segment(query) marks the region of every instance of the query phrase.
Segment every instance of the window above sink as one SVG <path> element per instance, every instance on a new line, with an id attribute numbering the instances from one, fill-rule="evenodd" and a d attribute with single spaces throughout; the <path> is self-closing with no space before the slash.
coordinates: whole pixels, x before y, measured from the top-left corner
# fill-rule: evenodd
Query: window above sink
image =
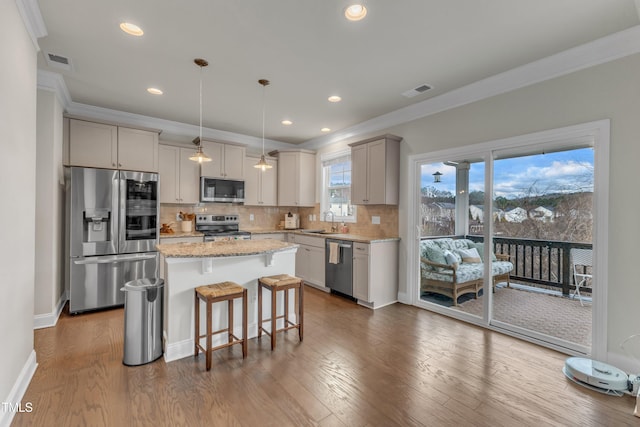
<path id="1" fill-rule="evenodd" d="M 320 205 L 321 216 L 321 220 L 327 222 L 332 222 L 333 227 L 342 222 L 356 222 L 356 206 L 351 204 L 351 154 L 350 150 L 342 150 L 342 151 L 325 154 L 321 157 L 322 169 L 322 189 Z M 334 215 L 328 215 L 327 212 L 331 212 Z"/>

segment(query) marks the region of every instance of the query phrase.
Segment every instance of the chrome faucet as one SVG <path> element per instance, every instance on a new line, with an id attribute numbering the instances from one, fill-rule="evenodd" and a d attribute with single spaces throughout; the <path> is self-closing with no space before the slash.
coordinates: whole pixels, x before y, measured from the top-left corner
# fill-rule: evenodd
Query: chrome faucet
<path id="1" fill-rule="evenodd" d="M 331 232 L 333 232 L 337 231 L 337 227 L 335 225 L 335 217 L 333 212 L 331 211 L 326 211 L 324 214 L 325 218 L 325 222 L 327 221 L 327 217 L 330 213 L 332 219 L 331 220 Z"/>

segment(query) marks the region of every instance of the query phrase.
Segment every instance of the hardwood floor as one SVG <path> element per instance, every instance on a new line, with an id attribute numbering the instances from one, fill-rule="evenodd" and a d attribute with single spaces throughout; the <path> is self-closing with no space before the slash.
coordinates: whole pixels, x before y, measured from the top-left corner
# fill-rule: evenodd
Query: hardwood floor
<path id="1" fill-rule="evenodd" d="M 602 426 L 640 425 L 640 419 L 633 416 L 634 398 L 605 396 L 574 385 L 561 372 L 566 355 L 413 307 L 397 304 L 373 311 L 309 287 L 305 288 L 305 339 L 299 344 L 297 333 L 279 334 L 276 351 L 271 352 L 269 339 L 249 340 L 248 357 L 243 361 L 240 347 L 214 352 L 212 370 L 205 372 L 203 354 L 166 364 L 163 360 L 135 368 L 122 365 L 123 309 L 74 316 L 63 314 L 55 328 L 35 330 L 35 346 L 39 366 L 22 402 L 32 402 L 33 412 L 16 414 L 12 425 L 61 426 L 369 426 L 510 426 L 523 425 Z"/>

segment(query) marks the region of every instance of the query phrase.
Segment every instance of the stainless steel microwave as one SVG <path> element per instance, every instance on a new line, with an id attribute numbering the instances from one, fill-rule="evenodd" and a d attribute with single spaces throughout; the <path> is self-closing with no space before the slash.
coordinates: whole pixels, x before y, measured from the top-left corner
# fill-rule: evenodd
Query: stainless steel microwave
<path id="1" fill-rule="evenodd" d="M 201 177 L 200 186 L 200 202 L 217 202 L 240 203 L 244 203 L 244 181 L 219 179 L 217 178 Z"/>

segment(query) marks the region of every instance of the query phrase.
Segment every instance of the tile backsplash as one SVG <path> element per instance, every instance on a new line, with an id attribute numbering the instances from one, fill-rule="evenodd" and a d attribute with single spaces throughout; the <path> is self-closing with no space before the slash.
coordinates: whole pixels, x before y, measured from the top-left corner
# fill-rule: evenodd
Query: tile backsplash
<path id="1" fill-rule="evenodd" d="M 237 205 L 221 203 L 205 203 L 196 205 L 161 204 L 160 215 L 160 223 L 172 224 L 173 230 L 179 230 L 180 225 L 175 216 L 181 212 L 191 213 L 226 214 L 238 214 L 240 219 L 240 229 L 244 230 L 259 229 L 278 229 L 285 216 L 288 212 L 300 214 L 300 224 L 301 228 L 330 230 L 331 223 L 323 221 L 319 204 L 312 208 L 266 207 Z M 366 236 L 382 238 L 398 236 L 398 206 L 377 205 L 357 206 L 357 222 L 344 224 L 349 227 L 349 233 Z M 380 224 L 373 224 L 372 217 L 380 217 Z M 309 220 L 310 215 L 316 217 L 316 221 Z"/>

